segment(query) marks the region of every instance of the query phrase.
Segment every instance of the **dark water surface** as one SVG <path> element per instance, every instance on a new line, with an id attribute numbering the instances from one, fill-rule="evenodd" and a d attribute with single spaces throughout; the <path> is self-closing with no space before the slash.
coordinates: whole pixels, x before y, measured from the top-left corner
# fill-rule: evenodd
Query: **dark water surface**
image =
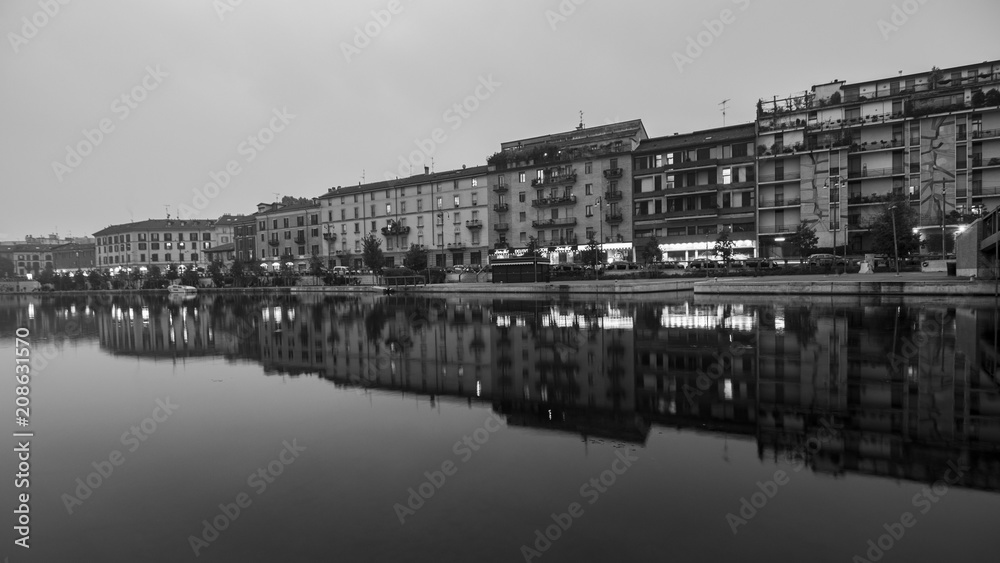
<path id="1" fill-rule="evenodd" d="M 31 549 L 14 547 L 14 412 L 10 407 L 4 449 L 6 554 L 10 561 L 474 561 L 478 562 L 679 561 L 996 561 L 1000 510 L 1000 384 L 997 307 L 991 299 L 966 303 L 855 298 L 713 299 L 680 294 L 613 301 L 382 297 L 100 297 L 58 298 L 0 297 L 0 357 L 13 375 L 15 329 L 28 327 L 34 356 L 31 389 Z M 4 405 L 15 399 L 11 380 Z"/>

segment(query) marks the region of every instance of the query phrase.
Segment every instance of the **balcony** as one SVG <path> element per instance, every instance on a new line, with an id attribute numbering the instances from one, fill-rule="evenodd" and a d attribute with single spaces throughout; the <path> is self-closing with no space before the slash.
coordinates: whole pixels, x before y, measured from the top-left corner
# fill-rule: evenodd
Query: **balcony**
<path id="1" fill-rule="evenodd" d="M 903 166 L 893 166 L 895 167 L 879 168 L 870 168 L 864 167 L 860 170 L 855 169 L 851 170 L 848 170 L 848 179 L 867 178 L 875 178 L 892 176 L 905 174 Z"/>
<path id="2" fill-rule="evenodd" d="M 509 192 L 508 186 L 504 184 L 496 184 L 491 187 L 494 193 L 501 194 L 505 194 Z"/>
<path id="3" fill-rule="evenodd" d="M 1000 195 L 1000 185 L 988 186 L 984 186 L 982 180 L 972 180 L 972 197 L 995 196 Z"/>
<path id="4" fill-rule="evenodd" d="M 505 232 L 509 231 L 510 227 L 510 223 L 497 223 L 493 226 L 495 226 L 495 230 L 499 232 Z"/>
<path id="5" fill-rule="evenodd" d="M 394 222 L 394 223 L 382 228 L 381 231 L 384 236 L 396 236 L 407 235 L 411 232 L 411 228 Z"/>
<path id="6" fill-rule="evenodd" d="M 303 236 L 297 236 L 294 240 L 294 244 L 302 245 L 306 244 L 306 238 Z"/>
<path id="7" fill-rule="evenodd" d="M 280 241 L 277 239 L 270 239 L 268 242 L 269 245 L 273 247 L 277 247 L 280 245 Z"/>
<path id="8" fill-rule="evenodd" d="M 337 239 L 337 234 L 332 232 L 325 232 L 323 235 L 324 240 L 326 240 L 330 242 L 335 242 Z"/>
<path id="9" fill-rule="evenodd" d="M 798 222 L 794 224 L 772 225 L 763 225 L 759 227 L 759 234 L 774 234 L 791 233 L 795 232 L 798 226 Z"/>
<path id="10" fill-rule="evenodd" d="M 577 203 L 577 197 L 572 195 L 570 196 L 559 196 L 532 200 L 532 207 L 540 208 L 557 206 L 562 205 L 573 205 Z"/>
<path id="11" fill-rule="evenodd" d="M 551 175 L 545 178 L 538 179 L 540 178 L 533 179 L 531 185 L 534 187 L 542 187 L 566 184 L 572 184 L 576 182 L 577 178 L 576 173 L 569 173 L 571 174 L 559 175 Z"/>
<path id="12" fill-rule="evenodd" d="M 461 250 L 467 248 L 468 246 L 466 243 L 462 242 L 457 242 L 453 243 L 449 243 L 447 244 L 447 248 L 453 250 Z"/>
<path id="13" fill-rule="evenodd" d="M 765 199 L 761 199 L 759 203 L 759 208 L 768 208 L 787 207 L 798 206 L 802 203 L 800 198 L 790 198 L 788 199 L 775 197 L 777 198 L 771 200 Z"/>
<path id="14" fill-rule="evenodd" d="M 972 131 L 971 136 L 973 140 L 981 140 L 1000 137 L 1000 129 L 990 129 L 992 130 Z"/>
<path id="15" fill-rule="evenodd" d="M 508 211 L 509 211 L 509 204 L 503 203 L 499 204 L 495 204 L 493 207 L 494 211 L 498 212 L 499 213 L 504 213 Z"/>
<path id="16" fill-rule="evenodd" d="M 851 153 L 876 151 L 894 149 L 900 149 L 905 147 L 905 143 L 898 139 L 893 139 L 889 141 L 874 141 L 851 145 L 849 151 Z"/>
<path id="17" fill-rule="evenodd" d="M 604 201 L 611 202 L 619 201 L 623 199 L 623 192 L 619 190 L 613 191 L 605 191 L 604 196 Z"/>
<path id="18" fill-rule="evenodd" d="M 482 220 L 467 220 L 466 223 L 466 227 L 471 230 L 480 229 L 483 227 Z"/>
<path id="19" fill-rule="evenodd" d="M 564 217 L 562 218 L 543 220 L 538 220 L 532 221 L 532 228 L 538 228 L 558 227 L 567 226 L 575 226 L 577 223 L 577 217 Z"/>
<path id="20" fill-rule="evenodd" d="M 603 175 L 605 179 L 620 179 L 623 175 L 623 169 L 619 167 L 620 168 L 613 168 L 603 171 Z"/>
<path id="21" fill-rule="evenodd" d="M 761 174 L 759 177 L 759 183 L 781 182 L 799 180 L 802 174 L 798 171 L 789 171 L 785 172 L 768 174 Z"/>
<path id="22" fill-rule="evenodd" d="M 1000 157 L 990 157 L 988 159 L 981 154 L 973 154 L 971 161 L 973 168 L 982 168 L 1000 166 Z"/>
<path id="23" fill-rule="evenodd" d="M 622 223 L 624 218 L 622 213 L 618 212 L 619 213 L 610 213 L 606 214 L 606 222 L 610 224 L 618 224 Z"/>
<path id="24" fill-rule="evenodd" d="M 882 194 L 871 194 L 865 195 L 855 194 L 848 196 L 848 205 L 864 205 L 881 203 L 895 201 L 898 197 L 902 197 L 902 193 L 898 196 L 892 193 L 886 193 Z"/>

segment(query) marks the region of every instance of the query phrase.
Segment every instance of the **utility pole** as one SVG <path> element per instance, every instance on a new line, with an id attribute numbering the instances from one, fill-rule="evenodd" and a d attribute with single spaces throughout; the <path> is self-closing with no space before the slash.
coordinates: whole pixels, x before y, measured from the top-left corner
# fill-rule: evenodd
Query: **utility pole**
<path id="1" fill-rule="evenodd" d="M 726 111 L 728 102 L 732 100 L 731 99 L 727 99 L 722 101 L 719 105 L 722 106 L 721 113 L 722 111 L 723 121 L 723 125 L 725 128 L 726 120 Z"/>

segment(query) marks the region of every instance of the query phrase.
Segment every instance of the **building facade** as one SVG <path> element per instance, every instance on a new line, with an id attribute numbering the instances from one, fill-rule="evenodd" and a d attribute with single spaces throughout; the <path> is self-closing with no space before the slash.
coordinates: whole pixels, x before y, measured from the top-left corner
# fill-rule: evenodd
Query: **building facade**
<path id="1" fill-rule="evenodd" d="M 213 247 L 216 220 L 151 219 L 143 221 L 110 226 L 95 233 L 96 240 L 96 267 L 105 271 L 136 270 L 144 271 L 153 266 L 164 269 L 172 265 L 187 268 L 206 268 L 210 262 L 204 251 Z"/>
<path id="2" fill-rule="evenodd" d="M 872 242 L 868 229 L 873 217 L 897 200 L 908 204 L 918 216 L 924 253 L 952 252 L 954 236 L 959 227 L 1000 204 L 1000 68 L 1000 60 L 851 84 L 841 81 L 815 86 L 803 93 L 783 99 L 761 100 L 758 105 L 759 240 L 765 256 L 781 256 L 796 252 L 784 241 L 802 222 L 815 229 L 821 248 L 848 245 L 847 251 L 855 254 L 871 250 Z"/>
<path id="3" fill-rule="evenodd" d="M 0 257 L 5 258 L 13 263 L 15 275 L 24 276 L 29 274 L 37 275 L 49 268 L 54 268 L 53 255 L 52 250 L 56 245 L 44 244 L 13 244 L 0 247 Z"/>
<path id="4" fill-rule="evenodd" d="M 326 238 L 328 259 L 331 264 L 362 268 L 362 239 L 370 233 L 381 239 L 387 267 L 400 266 L 411 244 L 427 250 L 429 266 L 444 267 L 486 265 L 489 198 L 487 184 L 487 167 L 482 166 L 435 173 L 428 173 L 407 178 L 331 189 L 318 198 L 322 208 L 323 231 Z"/>
<path id="5" fill-rule="evenodd" d="M 501 258 L 523 254 L 532 240 L 551 263 L 571 263 L 580 261 L 590 239 L 599 242 L 609 261 L 633 259 L 631 197 L 627 186 L 632 174 L 632 153 L 647 136 L 641 119 L 614 124 L 588 128 L 580 127 L 573 131 L 501 143 L 501 150 L 488 159 L 491 187 L 490 191 L 492 228 L 489 233 L 492 257 Z"/>
<path id="6" fill-rule="evenodd" d="M 715 244 L 721 233 L 727 232 L 737 255 L 755 256 L 757 247 L 756 212 L 756 170 L 754 154 L 755 125 L 747 124 L 646 140 L 641 143 L 634 153 L 632 187 L 634 240 L 637 251 L 651 238 L 656 238 L 665 260 L 688 260 L 714 253 Z"/>
<path id="7" fill-rule="evenodd" d="M 252 262 L 258 259 L 257 250 L 257 234 L 256 230 L 257 222 L 257 218 L 253 215 L 243 216 L 233 224 L 233 240 L 235 247 L 235 251 L 234 260 L 242 262 Z"/>
<path id="8" fill-rule="evenodd" d="M 255 215 L 258 257 L 269 270 L 276 271 L 286 265 L 298 271 L 306 271 L 313 256 L 322 256 L 323 243 L 320 220 L 320 204 L 315 197 L 307 202 L 291 203 L 262 203 L 258 205 L 258 211 Z"/>
<path id="9" fill-rule="evenodd" d="M 92 243 L 71 243 L 52 247 L 53 266 L 56 272 L 74 272 L 78 270 L 86 271 L 96 267 L 97 262 L 96 255 L 96 244 Z"/>

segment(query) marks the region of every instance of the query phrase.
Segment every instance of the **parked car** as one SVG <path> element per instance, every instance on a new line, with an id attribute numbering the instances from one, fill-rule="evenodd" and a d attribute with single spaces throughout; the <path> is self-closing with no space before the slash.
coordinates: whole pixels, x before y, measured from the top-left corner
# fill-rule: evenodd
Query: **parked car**
<path id="1" fill-rule="evenodd" d="M 341 276 L 346 276 L 350 274 L 350 269 L 345 266 L 340 265 L 334 266 L 331 270 L 331 274 Z"/>
<path id="2" fill-rule="evenodd" d="M 663 262 L 656 262 L 652 263 L 649 267 L 650 269 L 659 270 L 673 270 L 684 269 L 684 265 L 682 263 L 670 261 L 665 261 Z"/>
<path id="3" fill-rule="evenodd" d="M 813 254 L 808 257 L 807 265 L 812 266 L 829 267 L 835 265 L 840 266 L 850 263 L 843 258 L 832 254 Z"/>
<path id="4" fill-rule="evenodd" d="M 745 261 L 745 268 L 757 269 L 780 268 L 779 264 L 768 258 L 750 258 Z"/>
<path id="5" fill-rule="evenodd" d="M 687 268 L 690 269 L 713 269 L 721 267 L 716 261 L 707 259 L 696 259 L 689 262 Z"/>
<path id="6" fill-rule="evenodd" d="M 639 270 L 640 266 L 637 263 L 620 261 L 618 262 L 613 262 L 607 265 L 606 271 L 620 271 Z"/>

